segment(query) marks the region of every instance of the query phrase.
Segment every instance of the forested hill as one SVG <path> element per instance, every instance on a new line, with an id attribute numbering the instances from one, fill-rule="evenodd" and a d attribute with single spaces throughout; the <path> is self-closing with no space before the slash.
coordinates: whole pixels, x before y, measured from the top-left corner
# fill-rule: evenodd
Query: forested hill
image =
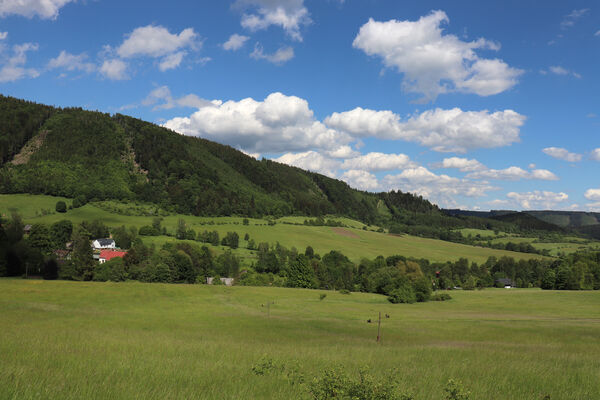
<path id="1" fill-rule="evenodd" d="M 260 161 L 230 147 L 203 139 L 183 136 L 160 126 L 122 115 L 112 115 L 75 108 L 55 108 L 0 95 L 0 192 L 44 194 L 77 198 L 87 201 L 109 199 L 137 200 L 154 203 L 168 210 L 195 215 L 240 215 L 251 216 L 296 214 L 314 216 L 333 214 L 350 217 L 369 223 L 396 220 L 401 221 L 412 215 L 428 215 L 446 219 L 438 208 L 419 196 L 398 192 L 376 194 L 352 189 L 344 182 L 264 159 Z"/>

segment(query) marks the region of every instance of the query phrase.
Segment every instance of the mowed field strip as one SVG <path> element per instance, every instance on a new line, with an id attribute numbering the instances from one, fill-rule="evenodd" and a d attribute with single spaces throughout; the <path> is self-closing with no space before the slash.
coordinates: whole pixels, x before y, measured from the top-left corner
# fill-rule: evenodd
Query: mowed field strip
<path id="1" fill-rule="evenodd" d="M 307 381 L 320 374 L 324 368 L 339 366 L 351 374 L 367 364 L 376 377 L 393 370 L 398 381 L 419 400 L 441 400 L 446 382 L 451 378 L 461 380 L 474 399 L 541 399 L 548 394 L 552 400 L 600 399 L 600 292 L 562 292 L 533 289 L 488 289 L 481 291 L 452 291 L 452 301 L 397 305 L 390 304 L 384 296 L 358 293 L 344 294 L 314 290 L 254 287 L 126 283 L 104 283 L 0 279 L 0 398 L 31 399 L 309 399 L 305 386 L 291 385 L 283 373 L 255 375 L 251 368 L 264 356 L 282 365 L 296 365 Z M 382 321 L 382 343 L 376 344 L 377 326 L 366 321 L 377 318 L 379 311 L 390 316 Z M 272 302 L 269 316 L 263 304 Z M 321 293 L 328 295 L 320 302 Z"/>

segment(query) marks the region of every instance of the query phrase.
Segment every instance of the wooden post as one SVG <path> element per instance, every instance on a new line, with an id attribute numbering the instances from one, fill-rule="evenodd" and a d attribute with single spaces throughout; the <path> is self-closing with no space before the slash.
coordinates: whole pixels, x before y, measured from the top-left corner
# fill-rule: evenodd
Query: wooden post
<path id="1" fill-rule="evenodd" d="M 379 312 L 378 327 L 377 342 L 380 342 L 380 335 L 381 319 L 381 312 Z"/>

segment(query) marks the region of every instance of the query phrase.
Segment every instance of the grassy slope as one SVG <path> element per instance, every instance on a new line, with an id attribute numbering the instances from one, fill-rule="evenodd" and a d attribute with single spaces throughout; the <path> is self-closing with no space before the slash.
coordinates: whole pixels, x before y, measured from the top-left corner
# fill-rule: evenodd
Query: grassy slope
<path id="1" fill-rule="evenodd" d="M 353 260 L 358 262 L 362 257 L 373 258 L 379 255 L 387 256 L 397 254 L 409 257 L 423 258 L 441 262 L 465 257 L 479 263 L 483 262 L 490 256 L 510 256 L 516 259 L 526 259 L 540 257 L 536 255 L 504 251 L 464 245 L 448 242 L 405 235 L 400 237 L 353 228 L 347 230 L 353 237 L 345 236 L 328 227 L 309 227 L 279 223 L 268 227 L 266 221 L 250 219 L 250 225 L 246 226 L 242 225 L 242 218 L 228 217 L 215 218 L 172 215 L 164 218 L 163 223 L 169 231 L 174 232 L 179 218 L 184 218 L 188 225 L 197 231 L 210 230 L 217 230 L 221 236 L 230 231 L 236 231 L 243 238 L 246 232 L 257 242 L 280 243 L 288 248 L 295 247 L 302 251 L 309 245 L 322 254 L 331 250 L 339 250 Z M 122 225 L 138 227 L 151 224 L 152 217 L 128 216 L 110 213 L 97 208 L 90 204 L 78 209 L 70 210 L 65 214 L 56 213 L 42 216 L 36 216 L 37 207 L 54 210 L 57 198 L 48 196 L 20 195 L 0 195 L 0 213 L 7 214 L 10 208 L 18 208 L 27 223 L 52 223 L 65 218 L 77 223 L 81 221 L 98 219 L 110 226 L 118 226 Z M 166 237 L 160 237 L 147 240 L 159 245 L 170 239 Z M 237 250 L 246 260 L 251 257 L 246 250 Z M 291 219 L 283 218 L 290 222 L 300 222 L 306 218 Z M 219 225 L 201 225 L 212 220 Z M 352 226 L 361 226 L 359 222 L 353 221 Z"/>
<path id="2" fill-rule="evenodd" d="M 330 292 L 322 303 L 318 299 L 320 291 L 290 289 L 125 283 L 90 283 L 33 281 L 0 279 L 0 308 L 3 314 L 0 335 L 0 398 L 39 399 L 131 399 L 199 398 L 206 399 L 299 399 L 306 398 L 304 388 L 289 385 L 281 374 L 255 376 L 250 369 L 263 355 L 288 365 L 296 361 L 308 380 L 324 368 L 340 365 L 351 372 L 368 363 L 377 375 L 396 368 L 399 381 L 419 399 L 440 400 L 446 380 L 457 377 L 471 390 L 473 399 L 539 399 L 548 393 L 553 400 L 599 398 L 600 342 L 600 292 L 564 292 L 493 289 L 471 292 L 452 292 L 453 301 L 393 306 L 383 296 L 354 293 L 348 296 Z M 383 321 L 381 346 L 375 343 L 376 326 L 365 322 L 379 311 L 392 317 Z M 262 305 L 268 300 L 274 300 L 269 319 Z"/>

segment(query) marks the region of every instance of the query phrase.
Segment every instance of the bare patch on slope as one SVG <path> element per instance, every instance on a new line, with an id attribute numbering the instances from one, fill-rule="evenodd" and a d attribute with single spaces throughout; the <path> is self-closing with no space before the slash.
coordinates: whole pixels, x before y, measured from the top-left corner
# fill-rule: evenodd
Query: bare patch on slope
<path id="1" fill-rule="evenodd" d="M 39 132 L 39 134 L 31 138 L 23 147 L 19 153 L 15 155 L 13 160 L 9 162 L 13 165 L 20 165 L 28 163 L 31 157 L 43 144 L 49 131 L 44 130 Z"/>

